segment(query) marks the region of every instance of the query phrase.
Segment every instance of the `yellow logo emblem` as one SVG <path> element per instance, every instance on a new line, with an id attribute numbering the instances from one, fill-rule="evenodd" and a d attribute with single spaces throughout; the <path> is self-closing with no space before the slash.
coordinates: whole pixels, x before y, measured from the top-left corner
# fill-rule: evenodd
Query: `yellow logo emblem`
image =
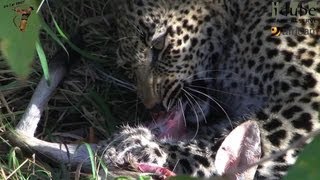
<path id="1" fill-rule="evenodd" d="M 271 27 L 271 35 L 274 36 L 280 36 L 281 32 L 279 28 L 277 27 Z"/>

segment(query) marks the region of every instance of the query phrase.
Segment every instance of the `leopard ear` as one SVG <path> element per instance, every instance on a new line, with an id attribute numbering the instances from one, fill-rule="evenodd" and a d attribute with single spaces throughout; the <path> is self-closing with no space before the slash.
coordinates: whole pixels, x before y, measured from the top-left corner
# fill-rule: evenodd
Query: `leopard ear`
<path id="1" fill-rule="evenodd" d="M 257 166 L 248 168 L 253 164 L 259 161 L 261 156 L 261 148 L 260 133 L 259 128 L 256 122 L 252 121 L 247 121 L 234 129 L 225 139 L 221 145 L 216 155 L 215 164 L 217 171 L 218 175 L 227 175 L 231 179 L 253 179 L 257 169 Z"/>

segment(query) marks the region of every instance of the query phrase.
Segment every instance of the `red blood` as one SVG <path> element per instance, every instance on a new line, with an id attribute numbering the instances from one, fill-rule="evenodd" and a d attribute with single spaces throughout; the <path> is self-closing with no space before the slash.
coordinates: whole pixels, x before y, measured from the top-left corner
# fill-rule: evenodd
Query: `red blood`
<path id="1" fill-rule="evenodd" d="M 167 112 L 154 113 L 152 116 L 154 118 L 154 122 L 148 126 L 159 139 L 170 138 L 177 140 L 179 140 L 183 138 L 186 133 L 186 130 L 184 117 L 183 113 L 184 109 L 178 108 L 173 108 L 171 111 Z"/>
<path id="2" fill-rule="evenodd" d="M 145 163 L 138 163 L 138 168 L 141 172 L 146 173 L 150 173 L 158 175 L 164 178 L 164 179 L 168 179 L 167 178 L 172 176 L 176 176 L 176 174 L 175 173 L 171 171 L 166 168 L 159 166 L 155 165 L 157 164 Z"/>

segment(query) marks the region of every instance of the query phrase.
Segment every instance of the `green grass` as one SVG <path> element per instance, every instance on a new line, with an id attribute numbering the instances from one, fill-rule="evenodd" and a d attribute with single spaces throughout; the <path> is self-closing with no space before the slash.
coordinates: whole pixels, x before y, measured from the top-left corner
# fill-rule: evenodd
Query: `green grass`
<path id="1" fill-rule="evenodd" d="M 1 120 L 0 133 L 7 131 L 16 125 L 24 111 L 40 78 L 44 73 L 49 80 L 47 73 L 47 59 L 51 58 L 59 47 L 63 47 L 61 43 L 67 43 L 81 53 L 85 58 L 75 65 L 67 78 L 52 97 L 45 111 L 37 132 L 37 137 L 46 141 L 71 143 L 85 141 L 81 136 L 69 137 L 74 132 L 84 134 L 91 126 L 94 130 L 97 139 L 105 139 L 112 133 L 121 122 L 130 122 L 127 117 L 137 114 L 136 110 L 140 110 L 135 93 L 119 86 L 116 82 L 109 79 L 109 75 L 123 79 L 123 75 L 115 70 L 114 40 L 111 36 L 115 32 L 103 23 L 100 14 L 104 11 L 108 14 L 104 8 L 105 4 L 100 1 L 72 1 L 55 1 L 56 4 L 50 4 L 51 11 L 43 9 L 45 13 L 45 21 L 48 25 L 40 21 L 44 29 L 40 35 L 41 44 L 37 46 L 39 59 L 34 60 L 28 79 L 21 81 L 2 58 L 0 58 L 0 106 Z M 0 139 L 0 179 L 40 179 L 74 179 L 96 179 L 98 170 L 108 171 L 101 159 L 91 152 L 89 157 L 93 165 L 92 172 L 88 174 L 83 173 L 78 170 L 71 171 L 69 167 L 62 165 L 54 165 L 20 152 L 17 148 L 7 143 L 4 139 Z M 68 37 L 75 33 L 83 21 L 88 22 L 82 28 L 87 46 L 82 49 L 77 48 L 70 42 Z M 48 8 L 45 3 L 43 8 Z M 136 116 L 131 120 L 137 120 Z"/>
<path id="2" fill-rule="evenodd" d="M 12 146 L 3 139 L 1 135 L 0 138 L 0 179 L 17 179 L 21 180 L 30 179 L 47 179 L 52 177 L 52 169 L 47 166 L 41 162 L 35 160 L 34 156 L 26 157 L 24 155 L 20 148 Z M 8 119 L 4 118 L 4 116 L 0 116 L 1 117 L 0 122 L 0 132 L 2 132 L 6 129 L 12 129 L 11 125 L 8 123 Z"/>

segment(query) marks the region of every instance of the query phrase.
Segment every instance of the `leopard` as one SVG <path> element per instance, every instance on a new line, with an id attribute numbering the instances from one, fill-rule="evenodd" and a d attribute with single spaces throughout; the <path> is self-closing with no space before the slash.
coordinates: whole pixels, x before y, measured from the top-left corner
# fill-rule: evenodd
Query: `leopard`
<path id="1" fill-rule="evenodd" d="M 218 176 L 217 168 L 214 163 L 218 149 L 226 136 L 239 124 L 250 120 L 256 122 L 260 131 L 262 157 L 269 157 L 276 153 L 289 147 L 300 139 L 315 131 L 320 129 L 319 117 L 320 97 L 320 33 L 306 34 L 307 33 L 286 34 L 289 30 L 320 29 L 320 10 L 316 8 L 313 22 L 306 22 L 304 16 L 288 16 L 281 14 L 274 16 L 274 8 L 280 9 L 291 4 L 289 0 L 281 1 L 280 5 L 270 0 L 262 1 L 256 0 L 120 0 L 115 2 L 111 10 L 115 11 L 116 26 L 118 38 L 117 63 L 127 74 L 137 88 L 137 94 L 146 108 L 156 116 L 153 120 L 157 122 L 161 119 L 180 120 L 186 128 L 183 130 L 185 134 L 182 139 L 170 137 L 159 138 L 160 134 L 149 128 L 127 126 L 100 148 L 107 163 L 125 164 L 131 161 L 142 163 L 152 163 L 169 169 L 178 174 L 185 174 L 198 177 Z M 301 146 L 289 149 L 284 155 L 259 164 L 253 179 L 281 179 L 295 162 L 305 142 Z M 272 32 L 276 29 L 277 33 Z"/>

